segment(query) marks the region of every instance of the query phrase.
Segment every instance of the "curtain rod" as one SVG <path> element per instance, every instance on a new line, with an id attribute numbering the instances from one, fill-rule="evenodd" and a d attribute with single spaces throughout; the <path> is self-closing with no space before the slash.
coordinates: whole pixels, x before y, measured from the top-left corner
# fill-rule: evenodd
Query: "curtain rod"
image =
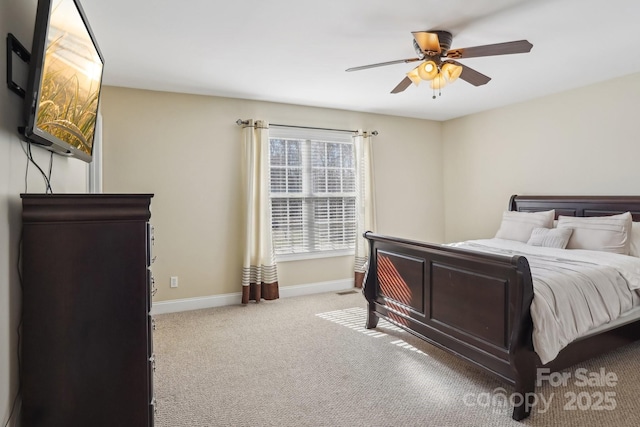
<path id="1" fill-rule="evenodd" d="M 269 126 L 277 127 L 296 128 L 304 129 L 321 130 L 333 131 L 353 133 L 359 132 L 356 130 L 332 129 L 328 128 L 314 127 L 300 126 L 290 125 L 278 124 L 270 123 Z M 249 124 L 249 120 L 243 120 L 239 119 L 235 122 L 238 126 L 247 125 Z M 377 137 L 379 131 L 375 130 L 369 133 Z"/>

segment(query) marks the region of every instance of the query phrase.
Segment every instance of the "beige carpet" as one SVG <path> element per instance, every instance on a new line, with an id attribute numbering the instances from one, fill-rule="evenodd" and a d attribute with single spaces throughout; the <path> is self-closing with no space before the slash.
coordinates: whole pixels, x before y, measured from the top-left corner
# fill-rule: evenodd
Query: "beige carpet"
<path id="1" fill-rule="evenodd" d="M 472 366 L 382 321 L 376 330 L 364 330 L 365 302 L 361 293 L 342 295 L 329 293 L 318 295 L 156 316 L 154 347 L 156 355 L 155 392 L 158 408 L 156 427 L 201 426 L 566 426 L 640 426 L 640 345 L 635 344 L 566 371 L 571 376 L 564 385 L 551 387 L 548 381 L 535 391 L 549 403 L 545 413 L 543 403 L 534 409 L 531 417 L 521 423 L 511 420 L 511 408 L 504 406 L 498 396 L 513 393 L 512 389 Z M 581 373 L 600 376 L 602 367 L 610 383 L 602 385 L 592 383 L 582 386 Z M 612 374 L 617 376 L 616 384 L 612 385 Z"/>

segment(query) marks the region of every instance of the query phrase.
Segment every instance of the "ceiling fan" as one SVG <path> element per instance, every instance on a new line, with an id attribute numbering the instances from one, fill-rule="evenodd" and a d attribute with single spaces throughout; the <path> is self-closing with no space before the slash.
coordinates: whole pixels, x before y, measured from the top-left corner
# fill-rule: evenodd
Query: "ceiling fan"
<path id="1" fill-rule="evenodd" d="M 417 57 L 355 67 L 347 69 L 348 72 L 402 63 L 424 61 L 406 74 L 407 75 L 390 93 L 397 93 L 402 92 L 413 83 L 417 85 L 422 81 L 430 81 L 433 89 L 439 89 L 459 78 L 475 86 L 480 86 L 489 82 L 491 78 L 471 68 L 456 61 L 458 59 L 521 53 L 528 53 L 534 45 L 526 40 L 522 40 L 486 45 L 455 49 L 451 49 L 452 35 L 449 31 L 434 30 L 413 32 L 413 44 Z"/>

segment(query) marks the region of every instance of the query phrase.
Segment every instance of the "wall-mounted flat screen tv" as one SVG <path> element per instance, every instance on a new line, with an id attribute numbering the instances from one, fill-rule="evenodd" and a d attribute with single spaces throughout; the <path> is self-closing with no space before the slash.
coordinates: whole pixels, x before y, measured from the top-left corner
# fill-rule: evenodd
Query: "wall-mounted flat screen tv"
<path id="1" fill-rule="evenodd" d="M 30 141 L 57 153 L 75 157 L 91 163 L 95 138 L 96 121 L 99 106 L 104 60 L 86 16 L 78 0 L 38 0 L 36 19 L 25 101 L 25 116 L 24 137 Z"/>

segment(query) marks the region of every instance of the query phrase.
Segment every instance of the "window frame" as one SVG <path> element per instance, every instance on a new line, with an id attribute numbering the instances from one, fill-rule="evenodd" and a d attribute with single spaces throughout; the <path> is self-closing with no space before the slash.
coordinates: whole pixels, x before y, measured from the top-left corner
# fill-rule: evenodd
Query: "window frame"
<path id="1" fill-rule="evenodd" d="M 274 235 L 274 255 L 277 261 L 282 262 L 299 260 L 351 256 L 355 256 L 357 233 L 357 187 L 357 172 L 356 151 L 352 133 L 348 132 L 318 130 L 314 129 L 299 128 L 271 127 L 269 131 L 269 174 L 271 178 L 273 166 L 286 170 L 291 167 L 285 160 L 285 165 L 272 165 L 271 154 L 271 144 L 273 139 L 304 141 L 301 150 L 302 164 L 300 168 L 302 172 L 302 192 L 294 195 L 285 188 L 285 192 L 272 193 L 272 183 L 269 184 L 269 197 L 273 207 L 273 199 L 298 199 L 302 200 L 303 233 L 307 233 L 307 249 L 299 252 L 277 253 L 275 246 L 276 240 Z M 324 249 L 313 250 L 314 234 L 314 207 L 312 200 L 329 199 L 335 197 L 343 200 L 343 220 L 344 218 L 344 200 L 353 198 L 353 235 L 346 248 Z M 342 162 L 339 171 L 353 169 L 353 192 L 335 192 L 313 193 L 313 162 L 312 141 L 318 141 L 326 144 L 331 143 L 348 144 L 351 148 L 351 167 L 345 168 Z M 344 183 L 344 173 L 341 172 L 340 186 Z M 271 211 L 272 231 L 273 229 L 273 211 Z M 332 166 L 326 165 L 324 170 L 330 170 Z"/>

